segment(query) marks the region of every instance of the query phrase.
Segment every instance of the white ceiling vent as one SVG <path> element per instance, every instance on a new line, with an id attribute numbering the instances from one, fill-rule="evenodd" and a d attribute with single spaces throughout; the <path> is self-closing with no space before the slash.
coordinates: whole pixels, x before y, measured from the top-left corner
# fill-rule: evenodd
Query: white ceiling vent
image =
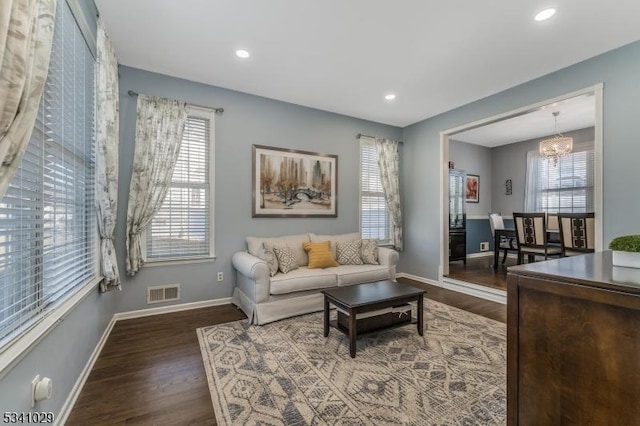
<path id="1" fill-rule="evenodd" d="M 171 285 L 161 286 L 147 287 L 147 304 L 151 304 L 169 301 L 180 300 L 180 284 L 175 284 Z"/>

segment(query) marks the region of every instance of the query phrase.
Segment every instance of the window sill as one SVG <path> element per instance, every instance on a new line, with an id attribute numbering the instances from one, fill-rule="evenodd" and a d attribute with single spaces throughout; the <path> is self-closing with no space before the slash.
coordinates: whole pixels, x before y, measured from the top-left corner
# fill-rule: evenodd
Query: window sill
<path id="1" fill-rule="evenodd" d="M 210 257 L 197 258 L 181 259 L 177 259 L 155 260 L 146 260 L 143 267 L 150 267 L 167 266 L 187 264 L 194 264 L 203 263 L 214 262 L 216 258 L 214 255 Z"/>
<path id="2" fill-rule="evenodd" d="M 81 287 L 51 312 L 22 335 L 0 353 L 0 380 L 7 374 L 23 359 L 71 312 L 91 293 L 98 290 L 99 283 L 103 277 L 96 277 Z"/>

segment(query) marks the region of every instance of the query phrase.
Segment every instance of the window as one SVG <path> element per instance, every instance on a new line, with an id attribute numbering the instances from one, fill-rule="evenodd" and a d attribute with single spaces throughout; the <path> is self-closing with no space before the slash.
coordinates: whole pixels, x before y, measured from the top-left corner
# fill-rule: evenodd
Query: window
<path id="1" fill-rule="evenodd" d="M 570 154 L 560 157 L 555 165 L 553 160 L 544 159 L 535 151 L 529 152 L 527 163 L 527 181 L 525 199 L 525 211 L 536 211 L 570 213 L 591 212 L 594 208 L 594 143 L 574 145 L 574 151 Z"/>
<path id="2" fill-rule="evenodd" d="M 387 208 L 383 191 L 378 164 L 378 156 L 374 138 L 360 137 L 361 156 L 360 189 L 360 225 L 361 235 L 363 239 L 374 239 L 378 240 L 380 244 L 389 244 L 391 240 L 392 224 L 390 215 Z"/>
<path id="3" fill-rule="evenodd" d="M 0 201 L 0 347 L 4 347 L 44 317 L 82 285 L 96 277 L 96 222 L 94 200 L 94 60 L 66 3 L 59 0 L 49 71 L 33 132 L 25 154 L 5 196 Z"/>
<path id="4" fill-rule="evenodd" d="M 213 112 L 192 107 L 189 113 L 185 126 L 184 134 L 177 161 L 173 173 L 170 188 L 162 205 L 152 220 L 147 232 L 147 245 L 146 260 L 151 261 L 170 260 L 213 257 L 213 197 L 212 190 L 214 133 L 213 128 Z"/>

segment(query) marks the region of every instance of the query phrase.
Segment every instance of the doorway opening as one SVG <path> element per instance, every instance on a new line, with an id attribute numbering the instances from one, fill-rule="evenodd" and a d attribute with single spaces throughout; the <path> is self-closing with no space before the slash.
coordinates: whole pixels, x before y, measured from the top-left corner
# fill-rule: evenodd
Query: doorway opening
<path id="1" fill-rule="evenodd" d="M 527 165 L 527 152 L 538 145 L 540 139 L 555 134 L 552 112 L 560 112 L 556 125 L 559 132 L 571 134 L 579 142 L 590 140 L 593 152 L 590 200 L 595 216 L 595 250 L 602 250 L 602 150 L 602 100 L 603 84 L 594 86 L 441 132 L 441 256 L 439 280 L 443 286 L 487 299 L 506 302 L 506 267 L 516 264 L 516 253 L 509 252 L 503 265 L 501 251 L 497 269 L 493 269 L 494 263 L 493 240 L 489 223 L 489 212 L 501 212 L 507 226 L 512 223 L 512 212 L 525 212 L 524 196 Z M 453 205 L 459 205 L 451 199 L 456 190 L 449 176 L 461 171 L 467 175 L 466 181 L 473 184 L 470 192 L 466 186 L 462 213 L 457 211 L 452 219 L 449 213 Z M 461 230 L 465 233 L 465 247 L 460 247 Z M 452 220 L 463 226 L 451 228 Z M 462 249 L 466 256 L 459 255 Z"/>

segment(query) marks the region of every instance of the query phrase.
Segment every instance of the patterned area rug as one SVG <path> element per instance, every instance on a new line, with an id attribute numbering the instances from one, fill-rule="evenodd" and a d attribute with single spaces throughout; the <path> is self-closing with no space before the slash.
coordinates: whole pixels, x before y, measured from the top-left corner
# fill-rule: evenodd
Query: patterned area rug
<path id="1" fill-rule="evenodd" d="M 439 303 L 425 299 L 425 334 L 420 337 L 414 324 L 361 337 L 357 342 L 356 359 L 349 358 L 348 337 L 332 327 L 328 339 L 323 337 L 322 312 L 259 326 L 249 326 L 246 320 L 206 327 L 197 330 L 217 421 L 221 425 L 437 425 L 489 425 L 506 423 L 506 328 L 504 324 Z"/>

